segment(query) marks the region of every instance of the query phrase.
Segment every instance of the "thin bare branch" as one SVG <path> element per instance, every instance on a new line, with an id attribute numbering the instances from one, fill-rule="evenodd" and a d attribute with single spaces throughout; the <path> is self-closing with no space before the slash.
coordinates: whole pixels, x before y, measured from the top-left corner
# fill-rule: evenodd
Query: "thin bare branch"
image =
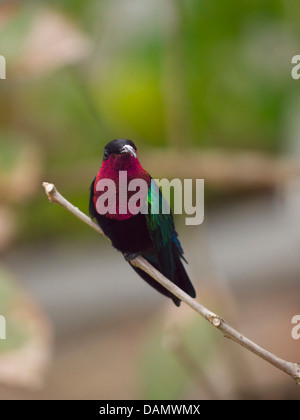
<path id="1" fill-rule="evenodd" d="M 300 364 L 284 360 L 258 345 L 240 333 L 232 327 L 221 317 L 211 311 L 191 297 L 168 279 L 164 276 L 143 258 L 140 256 L 132 260 L 131 263 L 147 273 L 154 279 L 206 319 L 216 328 L 223 332 L 224 336 L 232 340 L 289 375 L 295 380 L 297 384 L 300 384 Z M 86 215 L 64 198 L 56 189 L 54 185 L 44 182 L 43 185 L 50 201 L 59 204 L 64 207 L 81 220 L 102 235 L 105 236 L 101 228 Z"/>

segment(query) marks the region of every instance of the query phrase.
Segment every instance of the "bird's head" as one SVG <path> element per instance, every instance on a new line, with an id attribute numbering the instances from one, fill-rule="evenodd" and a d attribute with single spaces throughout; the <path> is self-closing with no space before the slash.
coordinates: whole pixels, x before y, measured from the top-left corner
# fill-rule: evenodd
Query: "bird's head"
<path id="1" fill-rule="evenodd" d="M 139 161 L 137 154 L 137 148 L 134 143 L 130 140 L 126 139 L 117 139 L 110 142 L 105 146 L 104 150 L 103 161 L 101 167 L 101 175 L 109 178 L 115 176 L 114 173 L 122 171 L 127 171 L 128 177 L 133 177 L 142 176 L 141 174 L 146 171 L 142 167 Z"/>
<path id="2" fill-rule="evenodd" d="M 123 162 L 137 159 L 137 149 L 135 145 L 131 140 L 125 139 L 115 139 L 107 144 L 104 149 L 103 161 L 107 161 L 109 160 L 111 164 L 118 162 Z"/>

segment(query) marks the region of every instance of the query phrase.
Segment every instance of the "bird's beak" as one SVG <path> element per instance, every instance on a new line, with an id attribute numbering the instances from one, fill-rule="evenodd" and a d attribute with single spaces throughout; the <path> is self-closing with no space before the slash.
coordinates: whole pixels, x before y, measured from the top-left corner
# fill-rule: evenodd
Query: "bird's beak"
<path id="1" fill-rule="evenodd" d="M 136 158 L 137 156 L 137 154 L 133 147 L 129 145 L 125 145 L 121 148 L 120 153 L 129 153 Z"/>

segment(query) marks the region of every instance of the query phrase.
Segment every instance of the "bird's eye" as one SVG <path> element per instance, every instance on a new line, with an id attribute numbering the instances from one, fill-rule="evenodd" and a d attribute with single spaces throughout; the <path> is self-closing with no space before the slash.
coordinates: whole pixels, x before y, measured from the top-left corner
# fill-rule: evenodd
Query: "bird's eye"
<path id="1" fill-rule="evenodd" d="M 109 157 L 109 153 L 107 149 L 104 149 L 104 160 L 107 160 Z"/>

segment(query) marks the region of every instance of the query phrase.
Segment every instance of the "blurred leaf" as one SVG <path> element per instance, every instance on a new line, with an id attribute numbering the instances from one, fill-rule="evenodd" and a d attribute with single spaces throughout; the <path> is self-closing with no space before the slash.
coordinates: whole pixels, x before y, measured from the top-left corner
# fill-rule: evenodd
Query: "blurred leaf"
<path id="1" fill-rule="evenodd" d="M 175 399 L 179 397 L 187 387 L 191 381 L 187 374 L 174 355 L 168 350 L 162 346 L 162 332 L 160 329 L 156 329 L 152 334 L 147 344 L 147 350 L 143 355 L 143 362 L 142 371 L 143 385 L 142 383 L 143 394 L 142 398 L 153 399 L 153 400 L 160 399 Z"/>
<path id="2" fill-rule="evenodd" d="M 24 76 L 41 76 L 53 71 L 62 66 L 78 62 L 87 56 L 90 52 L 91 46 L 90 41 L 87 36 L 80 32 L 76 25 L 70 21 L 63 15 L 51 9 L 44 8 L 37 12 L 31 23 L 29 31 L 23 45 L 22 53 L 16 66 L 18 74 Z"/>
<path id="3" fill-rule="evenodd" d="M 0 315 L 5 318 L 6 330 L 6 339 L 0 339 L 0 382 L 8 385 L 35 388 L 42 386 L 45 372 L 51 357 L 52 337 L 52 330 L 49 322 L 47 318 L 34 300 L 22 291 L 19 288 L 7 272 L 0 267 Z"/>
<path id="4" fill-rule="evenodd" d="M 220 339 L 219 334 L 213 329 L 209 323 L 204 320 L 196 313 L 190 311 L 189 307 L 181 306 L 180 314 L 175 312 L 172 307 L 166 314 L 166 319 L 164 323 L 160 322 L 160 325 L 155 324 L 149 340 L 146 344 L 146 349 L 142 356 L 142 368 L 143 398 L 152 399 L 177 399 L 184 398 L 188 391 L 194 387 L 198 387 L 199 383 L 206 381 L 205 377 L 206 365 L 208 365 L 214 353 L 212 349 L 216 348 L 216 344 Z"/>
<path id="5" fill-rule="evenodd" d="M 41 183 L 42 163 L 42 159 L 39 147 L 37 147 L 30 137 L 19 132 L 15 131 L 1 131 L 0 136 L 1 149 L 0 158 L 0 199 L 9 202 L 22 202 L 29 197 L 34 195 Z"/>

